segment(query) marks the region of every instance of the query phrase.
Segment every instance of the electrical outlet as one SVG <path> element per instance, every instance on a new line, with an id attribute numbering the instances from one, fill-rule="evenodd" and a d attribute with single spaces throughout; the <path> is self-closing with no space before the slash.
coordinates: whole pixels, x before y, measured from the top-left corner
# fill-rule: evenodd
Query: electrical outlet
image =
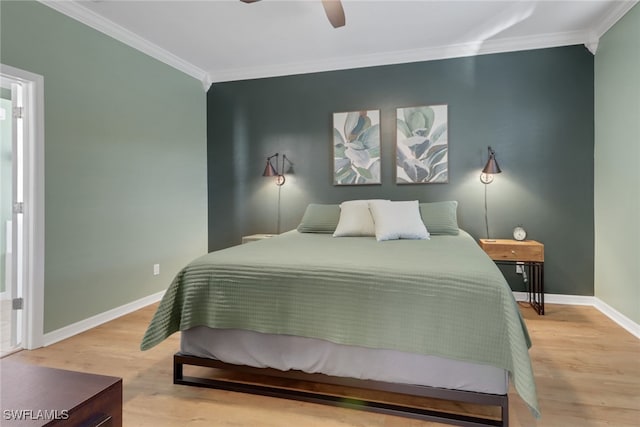
<path id="1" fill-rule="evenodd" d="M 160 273 L 160 265 L 158 264 L 154 264 L 153 267 L 153 275 L 159 275 Z"/>
<path id="2" fill-rule="evenodd" d="M 524 263 L 520 262 L 517 262 L 516 265 L 516 274 L 523 274 L 523 269 Z"/>

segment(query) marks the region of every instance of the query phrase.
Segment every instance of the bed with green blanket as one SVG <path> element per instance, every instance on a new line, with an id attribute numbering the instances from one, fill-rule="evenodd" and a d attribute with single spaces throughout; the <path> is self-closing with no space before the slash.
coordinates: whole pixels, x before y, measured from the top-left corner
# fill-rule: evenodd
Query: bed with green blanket
<path id="1" fill-rule="evenodd" d="M 427 240 L 394 240 L 379 242 L 373 237 L 335 237 L 325 233 L 305 233 L 294 230 L 275 237 L 210 253 L 195 260 L 181 270 L 167 290 L 140 346 L 144 350 L 151 348 L 175 332 L 201 327 L 223 330 L 238 330 L 322 340 L 333 344 L 368 349 L 381 349 L 437 357 L 504 369 L 524 402 L 538 415 L 535 386 L 528 350 L 531 344 L 526 327 L 508 285 L 499 270 L 468 233 L 460 230 L 457 235 L 433 235 Z"/>

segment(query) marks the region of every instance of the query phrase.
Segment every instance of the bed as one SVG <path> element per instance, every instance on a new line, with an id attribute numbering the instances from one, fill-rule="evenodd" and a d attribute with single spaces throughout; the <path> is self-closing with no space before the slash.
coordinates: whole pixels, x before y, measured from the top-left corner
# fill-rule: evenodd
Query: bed
<path id="1" fill-rule="evenodd" d="M 524 322 L 502 274 L 469 234 L 457 227 L 454 201 L 448 204 L 420 204 L 421 219 L 431 232 L 425 239 L 395 239 L 379 241 L 376 236 L 334 237 L 341 210 L 337 205 L 310 205 L 298 229 L 267 239 L 214 252 L 192 261 L 176 277 L 165 294 L 140 346 L 145 351 L 175 332 L 182 331 L 180 352 L 174 356 L 174 383 L 200 385 L 345 406 L 344 399 L 304 391 L 282 390 L 267 386 L 239 384 L 232 381 L 185 377 L 182 368 L 187 365 L 221 368 L 386 391 L 498 406 L 502 414 L 497 420 L 370 402 L 351 405 L 355 407 L 460 425 L 508 425 L 508 385 L 510 380 L 535 416 L 539 415 L 534 381 L 528 350 L 531 344 Z"/>

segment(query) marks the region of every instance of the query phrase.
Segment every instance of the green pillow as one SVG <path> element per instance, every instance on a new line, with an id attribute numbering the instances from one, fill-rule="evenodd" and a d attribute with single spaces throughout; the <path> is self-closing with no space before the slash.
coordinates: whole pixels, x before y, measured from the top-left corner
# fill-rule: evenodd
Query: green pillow
<path id="1" fill-rule="evenodd" d="M 422 219 L 429 233 L 433 235 L 459 235 L 459 228 L 457 220 L 457 201 L 445 201 L 443 202 L 420 203 L 420 211 Z"/>
<path id="2" fill-rule="evenodd" d="M 340 215 L 340 207 L 336 204 L 309 204 L 306 209 L 300 224 L 297 228 L 298 232 L 305 233 L 334 233 L 339 221 Z"/>

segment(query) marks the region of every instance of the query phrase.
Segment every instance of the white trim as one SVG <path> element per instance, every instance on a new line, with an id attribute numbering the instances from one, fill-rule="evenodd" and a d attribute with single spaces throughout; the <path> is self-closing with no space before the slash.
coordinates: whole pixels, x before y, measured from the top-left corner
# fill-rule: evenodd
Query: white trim
<path id="1" fill-rule="evenodd" d="M 584 44 L 590 40 L 590 33 L 582 31 L 547 34 L 533 36 L 473 42 L 427 48 L 354 56 L 347 58 L 330 58 L 314 61 L 255 67 L 250 67 L 209 71 L 213 82 L 232 81 L 330 71 L 396 64 L 456 58 L 487 54 L 508 52 Z"/>
<path id="2" fill-rule="evenodd" d="M 91 317 L 51 332 L 44 335 L 43 342 L 43 346 L 48 346 L 81 333 L 162 300 L 165 290 L 151 295 Z M 553 304 L 582 305 L 593 306 L 633 335 L 640 339 L 640 326 L 602 301 L 595 297 L 591 296 L 568 295 L 554 294 L 545 294 L 545 302 Z M 523 292 L 513 292 L 514 296 L 517 301 L 527 301 L 527 293 Z"/>
<path id="3" fill-rule="evenodd" d="M 545 303 L 555 304 L 580 305 L 593 306 L 620 326 L 640 340 L 640 324 L 636 323 L 600 299 L 594 296 L 567 295 L 561 294 L 544 294 L 544 299 Z M 528 301 L 528 294 L 525 292 L 518 292 L 514 291 L 513 294 L 516 301 Z"/>
<path id="4" fill-rule="evenodd" d="M 24 150 L 24 184 L 25 192 L 24 233 L 25 239 L 24 270 L 25 274 L 23 296 L 25 304 L 24 329 L 25 335 L 22 341 L 22 348 L 31 349 L 40 347 L 43 335 L 44 313 L 44 266 L 45 258 L 44 245 L 45 231 L 44 208 L 44 184 L 44 80 L 43 76 L 0 63 L 0 74 L 19 80 L 24 86 L 28 121 L 28 128 L 25 135 Z"/>
<path id="5" fill-rule="evenodd" d="M 202 84 L 205 91 L 206 92 L 208 91 L 210 87 L 213 83 L 213 81 L 209 73 L 205 73 L 205 75 L 202 80 Z"/>
<path id="6" fill-rule="evenodd" d="M 608 15 L 603 18 L 598 25 L 593 28 L 593 33 L 598 40 L 601 37 L 612 27 L 630 10 L 637 4 L 639 0 L 625 0 L 623 1 L 614 2 L 615 4 L 609 12 Z"/>
<path id="7" fill-rule="evenodd" d="M 37 0 L 41 3 L 63 14 L 88 26 L 113 38 L 158 60 L 198 80 L 204 82 L 207 77 L 207 73 L 203 70 L 155 44 L 147 40 L 135 33 L 94 12 L 75 1 L 57 1 Z"/>
<path id="8" fill-rule="evenodd" d="M 27 330 L 32 332 L 27 334 L 24 348 L 31 349 L 40 347 L 43 334 L 44 322 L 44 294 L 45 224 L 45 150 L 44 139 L 45 135 L 44 108 L 44 77 L 31 73 L 29 88 L 30 104 L 33 109 L 30 116 L 35 119 L 30 121 L 32 127 L 30 131 L 32 136 L 31 146 L 26 160 L 28 164 L 27 180 L 24 186 L 28 188 L 25 192 L 28 218 L 25 225 L 28 229 L 30 240 L 28 258 L 29 262 L 27 286 L 32 306 L 27 307 Z"/>
<path id="9" fill-rule="evenodd" d="M 600 299 L 594 296 L 595 302 L 594 306 L 600 311 L 626 330 L 636 337 L 640 339 L 640 324 L 636 323 Z"/>
<path id="10" fill-rule="evenodd" d="M 573 295 L 557 294 L 548 294 L 544 293 L 544 302 L 554 304 L 581 305 L 595 306 L 594 299 L 596 297 L 590 296 Z M 518 301 L 528 301 L 528 294 L 525 292 L 517 292 L 513 291 L 514 298 Z"/>
<path id="11" fill-rule="evenodd" d="M 589 39 L 585 44 L 585 45 L 590 52 L 594 55 L 596 54 L 598 47 L 600 39 L 601 38 L 594 33 L 596 32 L 592 32 L 590 35 Z"/>
<path id="12" fill-rule="evenodd" d="M 162 291 L 142 298 L 80 321 L 48 333 L 44 334 L 43 345 L 48 346 L 108 322 L 157 302 L 163 297 L 165 291 Z"/>
<path id="13" fill-rule="evenodd" d="M 589 37 L 584 44 L 593 55 L 595 55 L 599 44 L 600 38 L 622 18 L 639 0 L 625 0 L 623 1 L 615 2 L 615 4 L 606 16 L 595 26 L 592 29 L 589 33 Z"/>
<path id="14" fill-rule="evenodd" d="M 83 6 L 78 1 L 63 1 L 37 0 L 51 8 L 179 70 L 201 81 L 205 90 L 209 89 L 211 83 L 340 70 L 368 67 L 464 57 L 486 54 L 508 52 L 583 44 L 594 54 L 597 49 L 599 38 L 609 29 L 640 0 L 629 0 L 617 2 L 608 15 L 592 29 L 584 31 L 566 32 L 505 39 L 480 41 L 468 43 L 402 51 L 396 51 L 370 55 L 352 56 L 345 58 L 331 58 L 314 61 L 253 67 L 233 68 L 206 71 L 95 12 Z"/>

